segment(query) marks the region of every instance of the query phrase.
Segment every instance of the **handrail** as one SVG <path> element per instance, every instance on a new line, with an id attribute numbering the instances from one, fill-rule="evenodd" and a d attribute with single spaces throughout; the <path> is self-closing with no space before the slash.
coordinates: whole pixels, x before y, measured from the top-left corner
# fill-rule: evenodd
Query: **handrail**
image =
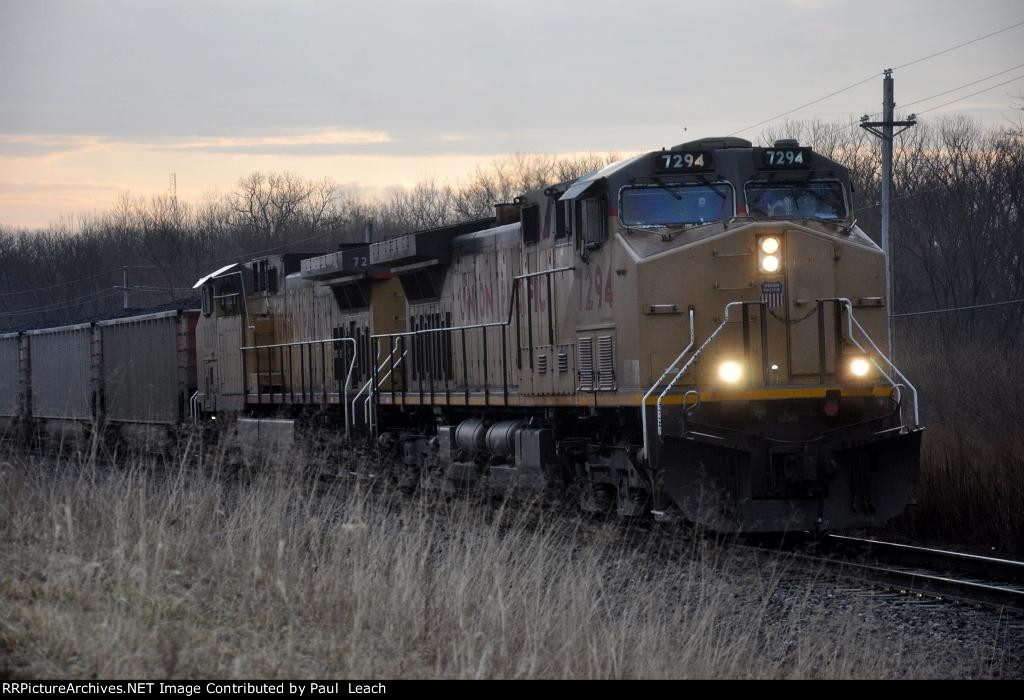
<path id="1" fill-rule="evenodd" d="M 841 303 L 847 310 L 847 334 L 849 342 L 868 357 L 879 373 L 898 393 L 902 404 L 902 386 L 908 388 L 914 400 L 912 428 L 920 428 L 919 402 L 917 389 L 880 349 L 863 326 L 854 315 L 852 302 L 847 298 L 822 298 L 815 301 Z M 644 448 L 649 460 L 649 444 L 646 417 L 646 409 L 648 400 L 667 375 L 674 372 L 676 376 L 660 394 L 656 403 L 657 409 L 657 433 L 660 438 L 662 434 L 661 402 L 675 384 L 693 365 L 730 322 L 730 313 L 733 307 L 762 303 L 756 302 L 734 301 L 725 305 L 723 321 L 691 356 L 681 368 L 675 370 L 676 366 L 692 345 L 688 346 L 665 371 L 659 379 L 645 395 L 642 402 L 642 417 L 644 429 Z M 860 333 L 875 353 L 869 353 L 856 337 L 855 330 Z M 894 381 L 876 359 L 875 355 L 879 357 L 899 381 Z"/>
<path id="2" fill-rule="evenodd" d="M 693 346 L 695 342 L 695 313 L 693 308 L 690 308 L 688 313 L 690 330 L 690 342 L 686 347 L 664 371 L 659 378 L 644 395 L 641 402 L 642 410 L 641 409 L 642 428 L 644 445 L 645 451 L 648 445 L 647 408 L 649 398 L 665 378 L 673 371 L 676 366 Z M 658 425 L 659 435 L 661 431 L 661 418 L 660 409 L 661 397 L 660 395 L 657 404 Z M 677 373 L 676 380 L 682 375 Z M 651 455 L 647 454 L 648 461 Z"/>
<path id="3" fill-rule="evenodd" d="M 509 341 L 504 329 L 511 326 L 514 314 L 518 313 L 519 301 L 519 281 L 547 276 L 548 280 L 548 320 L 550 344 L 554 345 L 554 311 L 551 301 L 551 275 L 575 270 L 574 265 L 514 275 L 512 289 L 509 297 L 508 310 L 505 320 L 457 326 L 443 326 L 391 333 L 373 334 L 369 337 L 374 340 L 401 338 L 432 334 L 461 332 L 464 341 L 466 331 L 481 329 L 484 335 L 484 356 L 486 365 L 487 337 L 486 333 L 489 328 L 502 328 L 502 368 L 505 396 L 508 397 L 506 355 Z M 521 355 L 523 348 L 519 347 L 519 319 L 516 318 L 516 342 L 517 363 L 521 362 Z M 530 335 L 529 348 L 532 369 L 532 325 L 527 324 Z M 393 349 L 385 362 L 392 358 Z M 488 389 L 485 385 L 485 401 Z M 528 300 L 527 311 L 531 309 Z M 403 359 L 408 350 L 402 353 Z M 487 376 L 485 368 L 485 384 Z"/>
<path id="4" fill-rule="evenodd" d="M 394 361 L 394 353 L 398 348 L 397 343 L 389 352 L 388 357 L 381 362 L 380 366 L 373 370 L 373 375 L 364 384 L 352 400 L 352 412 L 355 416 L 356 404 L 365 391 L 367 394 L 366 404 L 364 407 L 364 421 L 370 426 L 371 415 L 369 406 L 373 392 L 372 386 L 377 375 L 390 363 L 392 364 L 392 369 L 399 364 L 405 355 L 404 351 L 397 361 Z M 380 358 L 380 349 L 378 345 L 377 357 Z M 384 377 L 385 381 L 389 375 L 390 377 L 390 372 Z"/>
<path id="5" fill-rule="evenodd" d="M 350 437 L 351 422 L 348 407 L 348 390 L 357 357 L 357 350 L 356 339 L 349 337 L 334 338 L 263 345 L 244 346 L 239 349 L 243 357 L 245 352 L 269 349 L 299 347 L 319 344 L 352 343 L 352 358 L 349 365 L 344 382 L 339 391 L 339 401 L 343 406 L 346 438 Z M 244 378 L 245 384 L 245 391 L 248 395 L 248 381 Z M 326 398 L 326 381 L 324 381 L 323 391 Z M 259 375 L 257 371 L 257 388 L 259 388 Z M 312 380 L 310 388 L 312 392 Z"/>
<path id="6" fill-rule="evenodd" d="M 198 399 L 200 393 L 197 389 L 190 398 L 189 404 L 190 408 L 190 416 L 193 423 L 196 423 L 198 419 L 197 418 L 198 411 L 197 407 Z"/>
<path id="7" fill-rule="evenodd" d="M 678 376 L 685 374 L 698 358 L 724 329 L 728 325 L 730 312 L 733 307 L 746 305 L 754 302 L 735 301 L 727 303 L 724 309 L 724 316 L 721 323 L 715 330 L 693 354 L 683 367 L 678 372 Z M 658 406 L 659 413 L 657 426 L 659 439 L 662 435 L 662 425 L 660 417 L 660 403 L 662 396 L 660 396 Z"/>
<path id="8" fill-rule="evenodd" d="M 508 314 L 506 320 L 459 326 L 442 327 L 373 335 L 369 336 L 374 339 L 381 338 L 391 338 L 433 333 L 471 330 L 481 328 L 487 328 L 511 325 L 515 301 L 518 294 L 518 283 L 513 288 L 510 298 Z M 512 278 L 515 283 L 521 280 L 574 270 L 574 266 L 569 266 L 519 275 Z"/>
<path id="9" fill-rule="evenodd" d="M 393 361 L 386 374 L 377 380 L 378 387 L 383 382 L 388 380 L 392 375 L 395 369 L 400 365 L 407 354 L 409 350 L 405 349 L 397 359 Z M 375 418 L 371 410 L 372 400 L 373 395 L 380 391 L 375 391 L 371 388 L 364 406 L 364 418 L 369 426 L 371 423 L 371 418 Z M 394 354 L 393 351 L 389 354 L 389 363 L 392 359 Z M 383 363 L 380 369 L 383 369 Z"/>
<path id="10" fill-rule="evenodd" d="M 882 351 L 878 347 L 854 315 L 852 301 L 848 298 L 836 298 L 825 298 L 817 301 L 829 301 L 841 303 L 847 308 L 848 316 L 849 339 L 861 352 L 865 353 L 881 375 L 887 379 L 891 386 L 898 389 L 898 383 L 888 376 L 872 355 L 855 339 L 853 331 L 855 325 L 875 352 L 910 391 L 913 397 L 914 405 L 914 421 L 913 428 L 920 428 L 919 401 L 917 389 Z"/>

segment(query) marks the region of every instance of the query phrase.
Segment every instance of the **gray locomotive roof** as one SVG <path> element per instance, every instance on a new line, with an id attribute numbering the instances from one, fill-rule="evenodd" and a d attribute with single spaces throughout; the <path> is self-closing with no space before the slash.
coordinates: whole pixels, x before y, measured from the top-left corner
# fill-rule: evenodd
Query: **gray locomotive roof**
<path id="1" fill-rule="evenodd" d="M 603 181 L 612 175 L 628 167 L 640 159 L 645 157 L 649 154 L 641 154 L 619 161 L 613 163 L 601 169 L 585 175 L 572 184 L 560 198 L 560 200 L 566 200 L 573 199 L 579 196 L 595 185 Z"/>

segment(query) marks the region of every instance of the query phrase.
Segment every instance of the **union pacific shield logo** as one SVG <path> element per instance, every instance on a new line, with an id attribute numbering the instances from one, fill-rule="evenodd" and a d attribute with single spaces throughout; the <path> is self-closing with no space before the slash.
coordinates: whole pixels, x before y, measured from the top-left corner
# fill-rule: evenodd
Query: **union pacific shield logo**
<path id="1" fill-rule="evenodd" d="M 769 309 L 781 308 L 784 304 L 784 289 L 782 281 L 766 281 L 762 283 L 761 294 L 761 301 L 766 302 Z"/>

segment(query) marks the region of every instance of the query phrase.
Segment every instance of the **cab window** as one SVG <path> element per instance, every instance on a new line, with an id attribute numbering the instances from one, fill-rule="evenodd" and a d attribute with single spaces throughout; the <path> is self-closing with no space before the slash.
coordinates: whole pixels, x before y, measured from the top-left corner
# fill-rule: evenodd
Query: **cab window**
<path id="1" fill-rule="evenodd" d="M 634 228 L 650 228 L 705 224 L 734 217 L 734 192 L 731 184 L 722 182 L 706 184 L 662 184 L 625 187 L 620 194 L 620 208 L 622 224 Z"/>
<path id="2" fill-rule="evenodd" d="M 810 181 L 796 182 L 774 181 L 772 182 L 749 182 L 745 187 L 748 209 L 751 216 L 759 217 L 837 220 L 846 218 L 847 210 L 842 184 L 837 181 Z"/>

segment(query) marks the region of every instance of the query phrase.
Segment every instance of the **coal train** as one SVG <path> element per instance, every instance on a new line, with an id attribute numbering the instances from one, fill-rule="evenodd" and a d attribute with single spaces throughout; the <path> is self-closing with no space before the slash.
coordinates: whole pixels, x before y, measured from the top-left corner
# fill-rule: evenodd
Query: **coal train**
<path id="1" fill-rule="evenodd" d="M 288 450 L 309 427 L 390 450 L 404 489 L 490 489 L 571 499 L 587 513 L 684 520 L 721 532 L 819 531 L 880 526 L 906 508 L 917 477 L 922 429 L 916 389 L 888 358 L 885 257 L 852 217 L 850 175 L 841 165 L 792 140 L 758 148 L 739 138 L 710 138 L 630 157 L 573 181 L 553 184 L 495 206 L 495 216 L 307 255 L 271 255 L 217 269 L 196 282 L 201 308 L 0 336 L 0 415 L 6 423 L 57 435 L 91 421 L 125 433 L 186 423 L 219 424 L 249 447 Z"/>

